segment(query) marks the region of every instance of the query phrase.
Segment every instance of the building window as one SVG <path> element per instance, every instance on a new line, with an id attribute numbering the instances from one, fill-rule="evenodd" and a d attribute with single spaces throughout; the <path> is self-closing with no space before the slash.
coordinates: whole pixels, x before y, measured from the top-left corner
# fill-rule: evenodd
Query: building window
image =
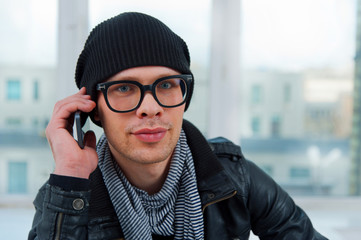
<path id="1" fill-rule="evenodd" d="M 12 128 L 17 128 L 21 126 L 22 122 L 20 118 L 10 118 L 12 117 L 6 119 L 6 123 L 7 127 Z"/>
<path id="2" fill-rule="evenodd" d="M 27 163 L 25 162 L 9 162 L 8 167 L 8 192 L 11 193 L 15 193 L 17 194 L 22 193 L 26 193 L 27 191 Z"/>
<path id="3" fill-rule="evenodd" d="M 274 137 L 279 137 L 281 134 L 281 120 L 279 116 L 277 115 L 276 115 L 272 117 L 271 122 L 271 136 Z"/>
<path id="4" fill-rule="evenodd" d="M 305 167 L 291 167 L 290 170 L 290 175 L 291 179 L 309 179 L 311 176 L 310 169 Z"/>
<path id="5" fill-rule="evenodd" d="M 253 117 L 251 121 L 251 126 L 253 135 L 256 136 L 260 134 L 261 126 L 260 128 L 261 122 L 261 121 L 259 117 Z"/>
<path id="6" fill-rule="evenodd" d="M 21 98 L 21 84 L 20 80 L 16 79 L 11 79 L 7 81 L 7 85 L 6 89 L 7 93 L 7 99 L 10 100 L 20 100 Z"/>
<path id="7" fill-rule="evenodd" d="M 254 104 L 258 104 L 262 103 L 262 87 L 259 85 L 253 85 L 251 91 L 251 103 Z"/>
<path id="8" fill-rule="evenodd" d="M 287 84 L 284 85 L 284 101 L 285 103 L 289 103 L 291 100 L 291 85 L 287 83 Z"/>
<path id="9" fill-rule="evenodd" d="M 35 100 L 39 100 L 39 83 L 36 79 L 35 82 L 33 84 L 33 99 Z"/>

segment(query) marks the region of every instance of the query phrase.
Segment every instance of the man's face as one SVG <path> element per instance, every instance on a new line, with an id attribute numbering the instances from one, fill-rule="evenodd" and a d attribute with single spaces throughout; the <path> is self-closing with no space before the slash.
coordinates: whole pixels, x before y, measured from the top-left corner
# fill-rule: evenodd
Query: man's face
<path id="1" fill-rule="evenodd" d="M 126 113 L 117 113 L 110 110 L 105 101 L 103 93 L 98 95 L 96 120 L 100 120 L 108 140 L 110 149 L 117 162 L 127 163 L 148 164 L 161 162 L 170 159 L 180 134 L 185 106 L 185 104 L 174 108 L 164 108 L 159 105 L 153 97 L 151 92 L 146 92 L 143 100 L 140 106 L 136 110 Z M 129 80 L 136 81 L 144 85 L 150 85 L 156 80 L 162 77 L 181 74 L 170 68 L 158 66 L 145 66 L 132 68 L 122 71 L 110 78 L 108 81 Z"/>

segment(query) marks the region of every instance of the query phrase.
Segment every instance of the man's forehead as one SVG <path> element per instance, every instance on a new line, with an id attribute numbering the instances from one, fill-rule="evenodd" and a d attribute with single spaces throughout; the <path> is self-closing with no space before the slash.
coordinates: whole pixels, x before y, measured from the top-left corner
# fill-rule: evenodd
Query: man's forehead
<path id="1" fill-rule="evenodd" d="M 105 81 L 107 82 L 111 81 L 126 80 L 140 81 L 145 80 L 155 80 L 159 78 L 173 75 L 177 75 L 181 74 L 181 73 L 173 69 L 167 67 L 161 66 L 141 66 L 139 67 L 135 67 L 123 70 L 117 73 Z"/>

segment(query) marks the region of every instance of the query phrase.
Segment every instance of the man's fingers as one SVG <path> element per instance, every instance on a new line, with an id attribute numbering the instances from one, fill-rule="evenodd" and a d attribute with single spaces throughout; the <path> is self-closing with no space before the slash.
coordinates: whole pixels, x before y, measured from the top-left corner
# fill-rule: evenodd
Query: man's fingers
<path id="1" fill-rule="evenodd" d="M 55 104 L 52 116 L 50 121 L 46 129 L 46 135 L 49 139 L 59 131 L 64 134 L 63 130 L 66 130 L 72 136 L 73 127 L 74 119 L 74 113 L 78 110 L 85 112 L 89 112 L 93 110 L 96 105 L 96 102 L 92 101 L 90 96 L 86 95 L 86 90 L 84 87 L 79 90 L 79 92 L 70 96 L 59 101 Z"/>
<path id="2" fill-rule="evenodd" d="M 56 103 L 54 107 L 53 114 L 54 115 L 60 118 L 69 118 L 70 115 L 78 110 L 82 111 L 83 112 L 89 112 L 93 110 L 93 109 L 96 105 L 96 103 L 89 98 L 86 98 L 82 96 L 78 95 L 79 96 L 72 96 L 62 100 Z"/>
<path id="3" fill-rule="evenodd" d="M 86 94 L 86 88 L 84 87 L 82 87 L 78 92 L 77 94 L 81 94 L 82 95 Z"/>
<path id="4" fill-rule="evenodd" d="M 90 112 L 95 104 L 96 103 L 91 100 L 91 96 L 90 95 L 86 95 L 86 91 L 85 87 L 83 87 L 76 93 L 70 96 L 59 101 L 55 104 L 53 113 L 57 114 L 60 110 L 61 113 L 64 108 L 68 110 L 67 112 L 73 113 L 74 112 L 78 110 L 85 112 Z"/>

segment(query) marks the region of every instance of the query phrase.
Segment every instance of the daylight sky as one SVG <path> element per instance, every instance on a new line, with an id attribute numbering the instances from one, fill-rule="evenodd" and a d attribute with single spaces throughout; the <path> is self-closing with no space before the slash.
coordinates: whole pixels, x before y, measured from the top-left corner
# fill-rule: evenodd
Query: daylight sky
<path id="1" fill-rule="evenodd" d="M 340 66 L 352 63 L 355 49 L 355 26 L 356 0 L 242 0 L 241 15 L 241 54 L 242 63 L 247 67 L 258 67 L 288 69 L 300 69 L 309 67 Z M 57 0 L 0 0 L 0 64 L 8 63 L 14 64 L 56 65 Z M 94 27 L 98 22 L 124 11 L 141 11 L 155 16 L 164 22 L 185 39 L 189 46 L 193 62 L 204 65 L 208 63 L 210 39 L 211 0 L 184 0 L 180 1 L 166 0 L 89 0 L 89 15 L 90 27 Z"/>

